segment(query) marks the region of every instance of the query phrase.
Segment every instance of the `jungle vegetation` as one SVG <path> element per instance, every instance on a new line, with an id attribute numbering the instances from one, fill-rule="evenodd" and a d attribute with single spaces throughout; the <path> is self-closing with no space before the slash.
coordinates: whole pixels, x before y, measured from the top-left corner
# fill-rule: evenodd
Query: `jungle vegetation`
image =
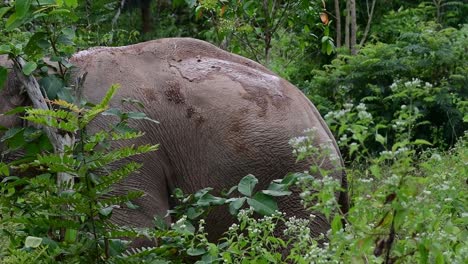
<path id="1" fill-rule="evenodd" d="M 241 0 L 10 0 L 0 2 L 0 53 L 11 57 L 26 77 L 41 77 L 40 86 L 53 101 L 48 109 L 21 108 L 14 111 L 25 115 L 28 120 L 72 135 L 80 132 L 80 140 L 69 142 L 57 153 L 46 133 L 34 128 L 0 128 L 4 132 L 0 141 L 8 147 L 0 158 L 0 263 L 388 263 L 467 263 L 468 259 L 468 134 L 468 3 L 458 0 Z M 257 181 L 254 175 L 248 175 L 224 197 L 213 196 L 209 188 L 190 195 L 177 191 L 172 195 L 182 203 L 170 212 L 175 220 L 170 226 L 156 216 L 153 228 L 138 229 L 113 225 L 109 220 L 114 208 L 121 204 L 132 207 L 132 200 L 140 196 L 141 192 L 130 192 L 121 196 L 106 196 L 113 185 L 145 164 L 130 163 L 101 176 L 97 167 L 135 155 L 157 150 L 157 146 L 147 145 L 112 150 L 110 141 L 137 139 L 141 133 L 125 129 L 130 118 L 146 118 L 140 115 L 118 112 L 115 133 L 85 134 L 86 127 L 97 115 L 106 113 L 108 102 L 119 86 L 110 87 L 107 97 L 99 104 L 77 105 L 67 87 L 67 72 L 72 66 L 67 59 L 75 52 L 95 46 L 121 46 L 164 37 L 191 37 L 206 40 L 224 49 L 259 62 L 300 88 L 318 108 L 336 137 L 346 164 L 351 208 L 348 213 L 340 212 L 334 193 L 341 186 L 314 164 L 308 172 L 293 172 L 272 184 L 272 189 L 260 191 L 262 204 L 242 205 L 254 197 L 253 189 Z M 207 241 L 203 217 L 212 207 L 227 204 L 238 220 L 219 241 Z M 288 218 L 276 210 L 275 196 L 289 195 L 291 186 L 300 188 L 304 206 L 311 209 L 310 219 Z M 308 131 L 305 137 L 290 139 L 298 160 L 324 151 L 312 145 L 313 131 Z M 331 221 L 331 230 L 320 237 L 310 237 L 307 223 L 313 219 L 313 211 L 324 213 Z M 147 237 L 159 242 L 156 247 L 129 249 L 128 238 Z M 49 172 L 25 178 L 15 175 L 15 170 L 47 166 Z M 50 75 L 43 62 L 46 57 L 59 64 L 58 75 Z M 27 156 L 10 162 L 3 159 L 6 153 L 24 149 Z M 70 185 L 63 171 L 79 170 L 78 180 Z M 273 231 L 281 223 L 285 223 L 285 237 L 276 237 Z M 9 69 L 0 66 L 0 87 L 6 79 Z M 94 157 L 95 163 L 79 162 Z M 94 148 L 104 141 L 106 148 Z"/>

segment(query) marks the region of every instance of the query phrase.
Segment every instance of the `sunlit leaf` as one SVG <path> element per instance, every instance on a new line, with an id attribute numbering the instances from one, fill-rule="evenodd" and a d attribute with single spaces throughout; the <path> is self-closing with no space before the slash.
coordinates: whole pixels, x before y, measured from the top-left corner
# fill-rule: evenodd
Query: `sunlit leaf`
<path id="1" fill-rule="evenodd" d="M 16 0 L 15 6 L 16 14 L 18 19 L 21 19 L 26 15 L 30 8 L 32 1 L 33 0 Z"/>
<path id="2" fill-rule="evenodd" d="M 40 246 L 42 242 L 43 239 L 38 237 L 31 236 L 27 236 L 25 240 L 25 247 L 36 248 Z"/>
<path id="3" fill-rule="evenodd" d="M 259 192 L 255 194 L 253 198 L 248 198 L 247 202 L 254 210 L 256 212 L 262 215 L 271 215 L 277 211 L 278 207 L 277 203 L 273 197 L 269 195 Z"/>
<path id="4" fill-rule="evenodd" d="M 29 75 L 37 68 L 37 64 L 34 62 L 27 62 L 24 66 L 22 70 L 25 75 Z"/>
<path id="5" fill-rule="evenodd" d="M 252 194 L 254 188 L 258 182 L 258 179 L 254 176 L 250 174 L 241 179 L 241 180 L 238 185 L 238 191 L 242 194 L 250 197 Z"/>

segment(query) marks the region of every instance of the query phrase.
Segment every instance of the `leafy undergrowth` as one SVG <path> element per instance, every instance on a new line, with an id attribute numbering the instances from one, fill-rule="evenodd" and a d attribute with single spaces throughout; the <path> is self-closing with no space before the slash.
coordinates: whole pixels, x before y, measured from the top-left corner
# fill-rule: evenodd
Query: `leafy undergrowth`
<path id="1" fill-rule="evenodd" d="M 311 238 L 308 223 L 314 219 L 314 213 L 307 219 L 286 218 L 278 211 L 259 218 L 254 216 L 254 211 L 275 210 L 274 201 L 262 200 L 253 190 L 257 180 L 252 176 L 247 176 L 230 191 L 239 191 L 240 198 L 216 197 L 210 194 L 210 188 L 186 195 L 176 191 L 176 197 L 185 203 L 171 212 L 178 220 L 169 226 L 155 218 L 155 229 L 140 230 L 128 229 L 126 236 L 145 236 L 157 239 L 159 246 L 151 248 L 126 249 L 126 240 L 108 237 L 107 245 L 101 241 L 96 241 L 100 250 L 96 259 L 94 240 L 87 230 L 80 230 L 82 239 L 52 243 L 45 232 L 42 237 L 27 235 L 24 224 L 11 221 L 15 216 L 1 218 L 2 237 L 9 233 L 10 240 L 3 239 L 0 254 L 3 263 L 86 263 L 95 262 L 118 263 L 347 263 L 465 263 L 468 258 L 467 230 L 468 218 L 467 208 L 468 196 L 466 189 L 468 154 L 466 137 L 461 139 L 455 148 L 447 152 L 428 150 L 417 157 L 411 147 L 398 148 L 381 153 L 377 158 L 369 160 L 366 166 L 356 166 L 348 169 L 352 207 L 347 215 L 339 213 L 333 193 L 340 187 L 326 172 L 312 165 L 311 172 L 322 174 L 323 178 L 310 177 L 308 173 L 292 174 L 267 190 L 263 194 L 288 194 L 282 184 L 289 185 L 294 180 L 303 190 L 304 205 L 316 212 L 321 212 L 328 216 L 332 224 L 331 231 L 318 238 Z M 231 226 L 219 243 L 210 243 L 207 239 L 204 222 L 201 218 L 212 206 L 228 203 L 239 221 Z M 309 154 L 317 149 L 309 143 L 313 141 L 313 131 L 308 131 L 305 136 L 292 141 L 298 154 Z M 287 223 L 283 238 L 276 237 L 274 231 L 281 222 Z M 251 209 L 239 209 L 247 200 Z M 257 200 L 264 205 L 259 207 L 253 199 Z M 341 222 L 344 218 L 346 223 L 344 228 Z M 315 193 L 311 189 L 321 190 Z M 88 233 L 88 240 L 83 239 Z"/>

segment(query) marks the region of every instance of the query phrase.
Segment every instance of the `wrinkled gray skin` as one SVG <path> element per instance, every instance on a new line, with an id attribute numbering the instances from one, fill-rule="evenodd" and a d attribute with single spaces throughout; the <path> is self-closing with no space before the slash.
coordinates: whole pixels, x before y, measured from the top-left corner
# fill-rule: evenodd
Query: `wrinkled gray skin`
<path id="1" fill-rule="evenodd" d="M 118 190 L 141 189 L 146 195 L 135 203 L 141 207 L 137 210 L 121 209 L 114 212 L 113 221 L 134 226 L 151 226 L 154 214 L 164 215 L 173 204 L 169 195 L 176 186 L 186 193 L 191 193 L 205 187 L 212 187 L 217 190 L 227 189 L 237 184 L 241 178 L 248 174 L 253 174 L 260 180 L 260 188 L 266 188 L 271 180 L 284 177 L 287 173 L 307 170 L 308 164 L 296 162 L 288 142 L 290 138 L 303 135 L 305 129 L 317 127 L 316 144 L 327 143 L 332 144 L 332 154 L 340 155 L 334 139 L 315 107 L 296 87 L 255 62 L 219 49 L 212 45 L 195 39 L 177 38 L 157 40 L 124 47 L 108 48 L 96 48 L 77 53 L 72 59 L 72 63 L 81 69 L 79 73 L 88 72 L 82 94 L 90 101 L 98 102 L 112 84 L 119 83 L 122 87 L 111 103 L 113 107 L 120 107 L 121 98 L 133 98 L 145 103 L 144 111 L 150 118 L 160 121 L 160 125 L 145 121 L 133 122 L 135 126 L 147 134 L 137 143 L 161 143 L 161 149 L 156 152 L 140 156 L 136 159 L 145 164 L 139 173 L 131 176 L 118 186 Z M 233 221 L 226 208 L 214 210 L 207 221 L 207 227 L 211 240 L 219 237 Z M 12 77 L 0 96 L 0 113 L 24 102 L 24 97 L 18 95 L 18 82 Z M 308 218 L 310 213 L 304 210 L 297 195 L 279 200 L 280 209 L 289 216 Z M 329 230 L 329 222 L 320 215 L 311 226 L 314 236 Z M 7 126 L 19 124 L 19 119 L 0 116 L 0 125 Z M 336 193 L 345 212 L 348 206 L 346 193 Z M 93 125 L 93 130 L 107 126 L 109 121 L 101 119 Z M 346 189 L 346 181 L 339 169 L 333 176 L 341 181 Z M 329 161 L 323 166 L 331 170 L 336 166 Z"/>

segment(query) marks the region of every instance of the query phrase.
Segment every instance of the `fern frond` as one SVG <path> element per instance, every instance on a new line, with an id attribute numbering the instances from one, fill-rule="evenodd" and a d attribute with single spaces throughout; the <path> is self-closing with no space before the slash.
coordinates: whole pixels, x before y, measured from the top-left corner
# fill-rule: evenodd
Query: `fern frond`
<path id="1" fill-rule="evenodd" d="M 70 103 L 64 100 L 60 99 L 56 99 L 54 100 L 49 100 L 49 101 L 51 104 L 59 106 L 67 109 L 73 112 L 78 113 L 82 112 L 83 110 L 84 109 L 80 108 L 76 105 L 72 103 Z"/>
<path id="2" fill-rule="evenodd" d="M 112 187 L 112 185 L 119 182 L 128 175 L 142 167 L 142 164 L 140 164 L 135 162 L 131 162 L 118 169 L 113 171 L 109 174 L 105 176 L 104 176 L 100 179 L 100 183 L 95 186 L 96 193 L 97 192 L 101 192 Z"/>
<path id="3" fill-rule="evenodd" d="M 48 172 L 66 172 L 75 173 L 76 169 L 80 162 L 76 160 L 72 155 L 65 155 L 61 157 L 56 154 L 38 154 L 36 159 L 30 164 L 36 167 L 43 167 L 48 168 Z"/>
<path id="4" fill-rule="evenodd" d="M 139 198 L 144 195 L 143 191 L 132 190 L 127 193 L 123 195 L 116 195 L 102 199 L 99 201 L 98 206 L 102 208 L 107 207 L 113 205 L 117 205 L 124 204 L 132 200 Z"/>
<path id="5" fill-rule="evenodd" d="M 76 115 L 72 112 L 60 109 L 56 110 L 38 109 L 33 108 L 26 110 L 27 114 L 23 119 L 39 124 L 56 128 L 62 130 L 74 133 L 78 130 L 78 119 Z"/>
<path id="6" fill-rule="evenodd" d="M 112 137 L 111 135 L 112 140 L 116 141 L 119 140 L 128 140 L 137 138 L 141 137 L 146 134 L 145 133 L 140 131 L 135 131 L 137 132 L 132 132 L 116 133 L 112 133 Z"/>
<path id="7" fill-rule="evenodd" d="M 8 220 L 13 223 L 26 224 L 30 224 L 34 226 L 47 226 L 53 228 L 65 228 L 76 229 L 80 228 L 80 224 L 76 221 L 70 220 L 63 218 L 56 218 L 44 216 L 40 216 L 28 217 L 28 218 L 24 216 L 16 218 Z"/>
<path id="8" fill-rule="evenodd" d="M 100 103 L 96 105 L 84 114 L 81 120 L 80 128 L 83 128 L 89 124 L 96 116 L 105 111 L 109 108 L 109 104 L 111 99 L 116 92 L 120 87 L 121 86 L 117 84 L 113 84 L 107 92 L 105 96 Z"/>
<path id="9" fill-rule="evenodd" d="M 96 169 L 102 167 L 118 160 L 124 159 L 133 156 L 155 151 L 158 149 L 159 145 L 151 145 L 147 144 L 136 147 L 134 145 L 121 148 L 110 152 L 106 154 L 99 153 L 94 155 L 90 157 L 89 161 L 87 163 L 90 167 L 90 169 Z"/>
<path id="10" fill-rule="evenodd" d="M 106 225 L 107 232 L 106 232 L 105 236 L 109 238 L 119 238 L 123 237 L 132 238 L 144 236 L 148 237 L 150 232 L 151 231 L 147 228 L 136 228 L 114 224 L 110 222 L 107 222 Z"/>

